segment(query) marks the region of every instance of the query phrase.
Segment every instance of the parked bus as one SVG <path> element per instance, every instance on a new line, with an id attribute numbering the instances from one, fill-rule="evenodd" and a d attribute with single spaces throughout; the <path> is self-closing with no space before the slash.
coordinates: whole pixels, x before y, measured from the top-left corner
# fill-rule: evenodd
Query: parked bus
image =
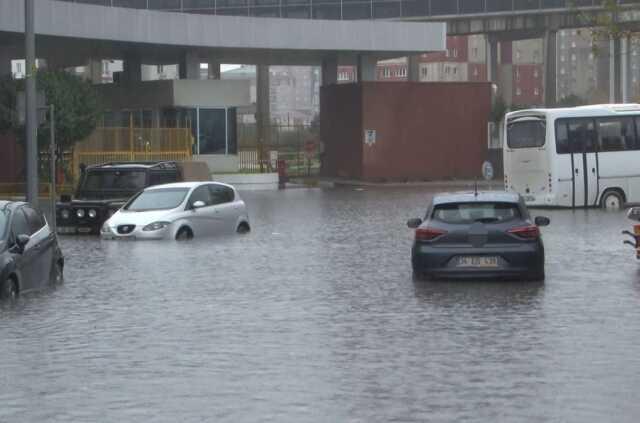
<path id="1" fill-rule="evenodd" d="M 506 190 L 520 193 L 528 205 L 539 206 L 620 208 L 627 202 L 640 202 L 640 104 L 624 104 L 620 105 L 597 105 L 569 108 L 524 110 L 508 113 L 505 118 L 503 151 L 504 155 L 504 181 Z"/>

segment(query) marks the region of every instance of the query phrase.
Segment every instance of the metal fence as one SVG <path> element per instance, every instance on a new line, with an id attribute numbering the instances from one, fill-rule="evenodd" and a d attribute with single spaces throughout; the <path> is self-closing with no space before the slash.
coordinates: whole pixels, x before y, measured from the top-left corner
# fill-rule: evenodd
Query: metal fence
<path id="1" fill-rule="evenodd" d="M 112 127 L 108 128 L 98 128 L 86 139 L 76 145 L 73 150 L 72 167 L 73 180 L 77 181 L 79 177 L 79 165 L 82 163 L 86 165 L 93 165 L 113 161 L 140 161 L 173 160 L 179 161 L 190 160 L 192 156 L 193 137 L 189 128 L 155 128 Z"/>
<path id="2" fill-rule="evenodd" d="M 318 128 L 310 125 L 273 125 L 269 126 L 268 134 L 263 142 L 258 142 L 256 124 L 242 124 L 238 125 L 238 155 L 240 172 L 276 172 L 278 160 L 285 160 L 287 175 L 295 177 L 318 175 L 321 165 L 321 146 Z"/>

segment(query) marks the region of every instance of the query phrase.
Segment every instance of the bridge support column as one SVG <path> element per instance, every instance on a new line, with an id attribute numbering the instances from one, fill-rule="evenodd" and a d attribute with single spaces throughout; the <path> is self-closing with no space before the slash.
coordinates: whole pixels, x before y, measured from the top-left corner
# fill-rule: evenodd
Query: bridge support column
<path id="1" fill-rule="evenodd" d="M 270 77 L 268 65 L 256 65 L 256 118 L 257 140 L 259 148 L 258 152 L 262 168 L 262 162 L 267 159 L 262 145 L 269 144 L 271 132 L 270 99 Z"/>
<path id="2" fill-rule="evenodd" d="M 631 78 L 630 59 L 630 41 L 629 37 L 625 37 L 621 39 L 621 74 L 620 78 L 621 84 L 621 102 L 626 103 L 632 101 L 631 96 L 631 86 L 630 82 Z"/>
<path id="3" fill-rule="evenodd" d="M 486 35 L 486 53 L 487 75 L 487 80 L 490 82 L 497 83 L 498 79 L 498 43 L 497 39 L 489 35 Z"/>
<path id="4" fill-rule="evenodd" d="M 408 81 L 413 82 L 420 82 L 420 56 L 407 56 L 407 77 Z"/>
<path id="5" fill-rule="evenodd" d="M 103 65 L 102 60 L 90 59 L 85 68 L 85 76 L 91 83 L 96 84 L 102 83 L 102 77 Z"/>
<path id="6" fill-rule="evenodd" d="M 618 103 L 621 99 L 621 86 L 620 82 L 621 70 L 620 40 L 612 37 L 611 36 L 609 46 L 609 103 Z"/>
<path id="7" fill-rule="evenodd" d="M 376 80 L 377 60 L 375 57 L 367 55 L 359 54 L 357 61 L 357 82 L 374 81 Z"/>
<path id="8" fill-rule="evenodd" d="M 191 51 L 186 51 L 181 58 L 179 65 L 179 79 L 197 80 L 200 79 L 200 60 L 198 56 L 195 52 Z"/>
<path id="9" fill-rule="evenodd" d="M 4 48 L 0 50 L 0 78 L 7 77 L 12 75 L 12 60 L 11 53 L 10 55 L 8 49 Z"/>
<path id="10" fill-rule="evenodd" d="M 322 60 L 321 69 L 321 86 L 326 86 L 330 85 L 337 84 L 338 65 L 338 61 L 337 56 L 333 55 Z"/>
<path id="11" fill-rule="evenodd" d="M 142 81 L 142 66 L 140 57 L 130 54 L 123 61 L 123 65 L 122 78 L 123 82 L 131 83 L 136 82 Z"/>
<path id="12" fill-rule="evenodd" d="M 543 86 L 545 106 L 548 107 L 554 107 L 557 102 L 557 30 L 547 30 L 544 37 L 543 50 L 544 63 L 543 80 L 544 86 Z"/>
<path id="13" fill-rule="evenodd" d="M 221 64 L 218 62 L 213 62 L 209 61 L 208 64 L 208 79 L 216 80 L 220 80 L 221 78 Z"/>

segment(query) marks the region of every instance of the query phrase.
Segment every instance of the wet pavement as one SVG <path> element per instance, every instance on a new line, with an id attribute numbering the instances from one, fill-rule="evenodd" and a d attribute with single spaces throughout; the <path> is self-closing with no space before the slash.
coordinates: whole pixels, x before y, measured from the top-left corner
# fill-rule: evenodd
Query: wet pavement
<path id="1" fill-rule="evenodd" d="M 412 232 L 405 227 L 405 219 L 423 214 L 429 194 L 423 189 L 342 189 L 244 193 L 254 226 L 250 235 L 185 243 L 102 242 L 90 237 L 68 237 L 61 240 L 67 258 L 66 283 L 60 288 L 22 297 L 15 305 L 0 304 L 0 422 L 207 421 L 242 422 L 420 422 L 425 421 L 636 422 L 640 417 L 640 267 L 630 247 L 623 246 L 620 231 L 631 226 L 622 212 L 580 211 L 535 211 L 553 219 L 543 231 L 547 252 L 546 283 L 413 282 L 409 258 Z"/>

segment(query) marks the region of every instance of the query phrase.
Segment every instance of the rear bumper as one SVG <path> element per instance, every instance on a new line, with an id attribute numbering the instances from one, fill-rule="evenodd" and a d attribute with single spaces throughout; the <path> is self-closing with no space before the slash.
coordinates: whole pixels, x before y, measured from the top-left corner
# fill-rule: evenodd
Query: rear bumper
<path id="1" fill-rule="evenodd" d="M 414 244 L 412 251 L 412 264 L 415 271 L 432 278 L 460 279 L 513 278 L 525 278 L 539 274 L 544 268 L 544 248 L 540 242 L 530 242 L 507 248 L 495 248 L 491 247 L 475 248 L 451 248 L 435 247 L 425 244 Z M 492 256 L 500 258 L 498 267 L 483 268 L 475 267 L 467 267 L 461 268 L 456 266 L 458 256 Z"/>

